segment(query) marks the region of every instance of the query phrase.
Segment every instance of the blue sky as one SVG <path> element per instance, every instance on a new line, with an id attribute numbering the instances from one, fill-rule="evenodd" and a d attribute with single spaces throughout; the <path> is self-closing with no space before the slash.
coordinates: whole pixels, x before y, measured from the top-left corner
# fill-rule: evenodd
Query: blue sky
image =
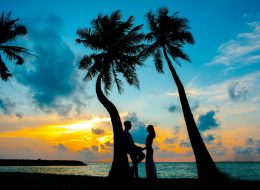
<path id="1" fill-rule="evenodd" d="M 178 10 L 180 16 L 187 17 L 196 42 L 193 46 L 185 46 L 186 53 L 190 56 L 192 63 L 182 62 L 182 67 L 174 65 L 185 87 L 195 118 L 207 144 L 216 160 L 260 160 L 259 148 L 260 144 L 260 121 L 258 116 L 260 111 L 259 85 L 260 79 L 260 2 L 256 0 L 213 0 L 209 1 L 171 0 L 120 0 L 73 0 L 42 1 L 26 0 L 0 0 L 0 12 L 12 11 L 12 18 L 20 18 L 20 22 L 26 25 L 28 29 L 28 36 L 12 42 L 26 47 L 39 56 L 39 58 L 26 57 L 26 64 L 20 68 L 8 63 L 15 76 L 8 82 L 0 82 L 2 92 L 0 96 L 0 104 L 1 118 L 0 131 L 17 130 L 28 127 L 38 127 L 46 124 L 43 118 L 56 117 L 47 124 L 56 124 L 66 121 L 80 119 L 87 120 L 94 117 L 108 117 L 106 111 L 97 100 L 94 87 L 95 82 L 86 83 L 81 80 L 85 73 L 77 69 L 80 58 L 88 52 L 84 47 L 75 43 L 77 29 L 90 26 L 90 21 L 100 13 L 109 14 L 114 11 L 120 9 L 124 19 L 133 15 L 137 24 L 145 24 L 144 15 L 150 10 L 154 11 L 161 7 L 167 7 L 171 14 Z M 171 156 L 185 161 L 195 159 L 189 154 L 190 147 L 181 153 L 177 148 L 174 155 L 161 142 L 171 142 L 172 150 L 177 146 L 187 145 L 187 135 L 175 86 L 166 66 L 164 75 L 156 73 L 152 61 L 148 59 L 144 68 L 138 68 L 141 91 L 128 86 L 125 82 L 125 92 L 120 96 L 114 87 L 109 97 L 119 109 L 123 119 L 132 118 L 137 127 L 133 132 L 139 141 L 140 134 L 145 137 L 144 125 L 154 124 L 161 136 L 157 143 L 158 147 L 158 159 L 167 159 Z M 0 155 L 8 154 L 13 149 L 1 145 L 4 152 L 0 150 Z M 66 146 L 66 150 L 71 148 L 64 142 L 57 143 L 59 147 Z M 100 154 L 92 153 L 99 159 L 110 155 L 97 156 Z M 3 144 L 8 141 L 2 137 Z M 28 145 L 23 145 L 27 148 L 34 149 Z M 253 143 L 247 144 L 249 138 Z M 248 155 L 242 154 L 249 151 Z M 143 31 L 147 30 L 144 25 Z M 105 127 L 100 124 L 99 128 Z M 91 150 L 91 146 L 86 147 Z"/>

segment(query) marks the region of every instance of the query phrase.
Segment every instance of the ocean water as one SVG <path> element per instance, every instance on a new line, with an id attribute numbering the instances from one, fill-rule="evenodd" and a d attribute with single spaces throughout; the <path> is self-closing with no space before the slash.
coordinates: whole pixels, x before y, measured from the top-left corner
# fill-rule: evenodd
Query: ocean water
<path id="1" fill-rule="evenodd" d="M 99 176 L 107 176 L 111 166 L 111 163 L 89 162 L 87 166 L 0 166 L 0 172 L 20 172 L 39 173 L 62 174 L 76 175 Z M 225 173 L 231 177 L 234 178 L 250 180 L 260 180 L 260 162 L 223 162 L 221 163 L 216 163 L 218 168 Z M 167 163 L 168 162 L 162 162 L 160 163 L 156 163 L 157 173 L 159 178 L 197 178 L 196 163 L 171 162 Z M 145 166 L 143 162 L 139 166 L 139 175 L 144 178 L 146 177 L 145 172 Z"/>

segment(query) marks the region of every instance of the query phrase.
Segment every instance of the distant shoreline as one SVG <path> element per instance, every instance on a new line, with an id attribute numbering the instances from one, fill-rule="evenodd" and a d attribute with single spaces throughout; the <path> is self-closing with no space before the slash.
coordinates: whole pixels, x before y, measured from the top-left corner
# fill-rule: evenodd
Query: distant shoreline
<path id="1" fill-rule="evenodd" d="M 38 159 L 38 160 L 20 159 L 0 159 L 0 166 L 84 166 L 86 165 L 84 162 L 75 160 L 44 160 Z"/>

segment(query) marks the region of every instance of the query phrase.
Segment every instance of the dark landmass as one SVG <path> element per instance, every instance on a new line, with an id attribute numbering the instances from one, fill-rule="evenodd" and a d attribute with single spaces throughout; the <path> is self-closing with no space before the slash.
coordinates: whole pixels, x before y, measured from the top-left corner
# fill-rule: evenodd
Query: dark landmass
<path id="1" fill-rule="evenodd" d="M 39 160 L 41 159 L 35 160 L 27 160 L 9 159 L 0 159 L 0 166 L 82 166 L 86 165 L 86 164 L 80 161 L 70 160 Z"/>
<path id="2" fill-rule="evenodd" d="M 196 179 L 159 179 L 155 181 L 150 181 L 146 179 L 139 179 L 130 181 L 118 180 L 112 180 L 106 177 L 77 176 L 75 175 L 63 175 L 31 173 L 0 173 L 1 189 L 15 190 L 19 189 L 34 190 L 118 190 L 162 190 L 221 190 L 225 189 L 230 190 L 260 190 L 260 181 L 233 180 L 229 181 L 221 182 L 217 181 L 209 183 L 204 183 L 200 182 Z"/>

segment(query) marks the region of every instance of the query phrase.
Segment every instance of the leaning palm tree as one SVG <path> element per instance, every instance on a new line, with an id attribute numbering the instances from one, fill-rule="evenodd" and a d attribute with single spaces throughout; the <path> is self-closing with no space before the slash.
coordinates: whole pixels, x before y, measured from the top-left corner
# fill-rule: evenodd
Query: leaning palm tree
<path id="1" fill-rule="evenodd" d="M 27 31 L 25 26 L 17 23 L 20 19 L 11 19 L 11 12 L 10 12 L 5 15 L 3 12 L 0 18 L 0 76 L 2 80 L 7 81 L 8 78 L 12 76 L 11 72 L 8 69 L 3 59 L 3 55 L 5 55 L 6 59 L 11 61 L 15 60 L 17 65 L 21 65 L 24 63 L 24 59 L 21 56 L 21 54 L 30 54 L 27 49 L 22 47 L 18 46 L 9 45 L 8 43 L 16 39 L 17 37 L 26 35 Z"/>
<path id="2" fill-rule="evenodd" d="M 139 88 L 139 81 L 136 72 L 136 65 L 143 65 L 139 55 L 144 46 L 140 42 L 144 39 L 144 34 L 140 32 L 142 25 L 134 27 L 133 24 L 133 18 L 131 15 L 127 21 L 122 21 L 122 19 L 120 11 L 115 11 L 110 16 L 106 15 L 104 16 L 100 14 L 96 19 L 92 20 L 91 24 L 92 28 L 78 29 L 77 33 L 79 37 L 76 42 L 81 44 L 93 51 L 91 54 L 85 56 L 81 59 L 79 68 L 86 71 L 85 79 L 89 81 L 93 79 L 97 76 L 96 85 L 96 92 L 98 99 L 103 105 L 108 112 L 110 116 L 113 128 L 114 138 L 114 156 L 109 176 L 110 177 L 118 178 L 129 177 L 129 165 L 126 152 L 123 150 L 122 139 L 122 134 L 123 130 L 121 120 L 117 109 L 113 103 L 106 97 L 102 91 L 102 83 L 105 93 L 108 95 L 111 90 L 114 82 L 120 94 L 123 92 L 123 82 L 119 77 L 119 73 L 123 76 L 129 84 Z"/>
<path id="3" fill-rule="evenodd" d="M 155 63 L 155 66 L 158 72 L 163 73 L 163 55 L 166 60 L 171 73 L 178 90 L 180 100 L 187 128 L 188 133 L 195 156 L 196 161 L 197 165 L 198 177 L 200 179 L 211 179 L 221 176 L 206 147 L 200 135 L 200 133 L 194 120 L 187 98 L 184 87 L 180 79 L 177 74 L 175 69 L 170 59 L 171 58 L 175 63 L 180 64 L 178 61 L 180 59 L 190 62 L 188 55 L 183 52 L 182 48 L 185 43 L 194 44 L 194 38 L 189 30 L 188 21 L 186 18 L 182 18 L 178 16 L 178 13 L 175 13 L 171 16 L 168 15 L 168 8 L 160 8 L 156 14 L 153 14 L 150 10 L 146 16 L 149 29 L 149 32 L 146 36 L 146 40 L 150 41 L 145 51 L 145 56 L 151 55 Z"/>

